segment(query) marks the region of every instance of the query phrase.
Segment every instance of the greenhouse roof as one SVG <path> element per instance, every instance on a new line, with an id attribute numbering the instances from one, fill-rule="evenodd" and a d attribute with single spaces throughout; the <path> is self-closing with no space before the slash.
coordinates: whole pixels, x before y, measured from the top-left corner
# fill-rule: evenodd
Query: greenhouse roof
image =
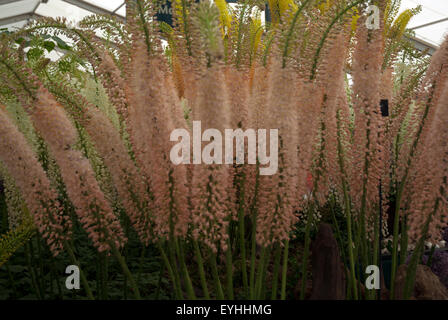
<path id="1" fill-rule="evenodd" d="M 54 17 L 63 16 L 75 22 L 92 13 L 109 14 L 115 15 L 118 19 L 124 19 L 126 12 L 125 0 L 14 0 L 0 0 L 0 28 L 6 28 L 10 29 L 23 26 L 30 20 L 40 16 L 47 16 Z M 439 46 L 448 30 L 448 0 L 402 0 L 400 11 L 421 5 L 422 9 L 421 13 L 412 19 L 409 25 L 410 29 L 414 30 L 416 35 L 413 39 L 416 45 L 423 49 L 429 49 L 433 51 Z"/>
<path id="2" fill-rule="evenodd" d="M 114 15 L 120 19 L 124 19 L 126 11 L 125 4 L 125 0 L 39 0 L 0 0 L 0 28 L 7 28 L 22 27 L 30 20 L 42 16 L 56 17 L 63 16 L 68 19 L 76 22 L 93 13 L 102 14 L 110 14 Z"/>
<path id="3" fill-rule="evenodd" d="M 423 10 L 409 22 L 408 28 L 415 31 L 417 38 L 423 43 L 425 43 L 430 46 L 439 46 L 443 40 L 448 31 L 448 0 L 402 0 L 401 5 L 400 12 L 406 9 L 414 8 L 421 4 Z"/>

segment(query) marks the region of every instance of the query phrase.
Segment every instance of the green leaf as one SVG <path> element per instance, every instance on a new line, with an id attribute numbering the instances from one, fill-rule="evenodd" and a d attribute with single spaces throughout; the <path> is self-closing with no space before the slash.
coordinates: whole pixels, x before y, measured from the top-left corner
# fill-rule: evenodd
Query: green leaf
<path id="1" fill-rule="evenodd" d="M 43 46 L 47 51 L 48 52 L 49 52 L 53 51 L 56 45 L 55 42 L 51 41 L 44 41 Z"/>
<path id="2" fill-rule="evenodd" d="M 16 251 L 24 245 L 34 235 L 35 231 L 33 224 L 29 221 L 25 220 L 20 226 L 15 229 L 11 230 L 7 233 L 0 236 L 0 266 L 7 262 L 8 260 L 13 254 Z"/>
<path id="3" fill-rule="evenodd" d="M 15 42 L 20 45 L 21 44 L 26 40 L 22 37 L 21 37 L 17 39 L 16 38 Z"/>
<path id="4" fill-rule="evenodd" d="M 57 36 L 53 36 L 52 38 L 57 44 L 60 49 L 67 50 L 71 50 L 71 46 L 70 46 L 63 40 Z"/>
<path id="5" fill-rule="evenodd" d="M 28 60 L 36 60 L 40 58 L 44 53 L 44 51 L 42 49 L 38 48 L 32 48 L 27 52 L 27 56 Z"/>

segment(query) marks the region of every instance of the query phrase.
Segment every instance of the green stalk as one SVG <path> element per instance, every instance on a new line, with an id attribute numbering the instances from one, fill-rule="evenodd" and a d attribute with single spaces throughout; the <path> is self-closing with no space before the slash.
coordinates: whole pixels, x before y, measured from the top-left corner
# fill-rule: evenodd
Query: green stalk
<path id="1" fill-rule="evenodd" d="M 289 242 L 289 238 L 285 243 L 283 258 L 282 276 L 281 293 L 281 300 L 285 300 L 286 298 L 286 290 L 287 270 L 288 262 Z"/>
<path id="2" fill-rule="evenodd" d="M 337 223 L 334 207 L 335 201 L 334 196 L 334 194 L 331 198 L 330 203 L 330 208 L 331 210 L 333 223 L 335 230 L 337 240 L 341 249 L 341 256 L 342 260 L 344 263 L 345 265 L 346 259 L 345 253 L 344 246 L 345 248 L 344 244 L 338 222 Z"/>
<path id="3" fill-rule="evenodd" d="M 250 298 L 253 299 L 255 292 L 255 275 L 256 255 L 256 215 L 254 212 L 252 219 L 252 226 L 253 226 L 251 238 L 251 252 L 250 273 L 250 284 L 249 282 L 250 288 Z"/>
<path id="4" fill-rule="evenodd" d="M 165 264 L 162 258 L 160 265 L 159 274 L 158 282 L 157 286 L 154 300 L 158 300 L 159 298 L 160 290 L 162 282 L 163 273 L 164 273 Z M 172 273 L 172 270 L 171 271 Z"/>
<path id="5" fill-rule="evenodd" d="M 433 244 L 431 248 L 431 250 L 428 256 L 428 259 L 426 265 L 429 267 L 433 266 L 432 265 L 433 256 L 435 251 L 436 246 Z"/>
<path id="6" fill-rule="evenodd" d="M 45 298 L 45 291 L 44 286 L 45 288 L 44 281 L 45 281 L 44 274 L 44 269 L 42 255 L 42 251 L 40 239 L 39 237 L 36 237 L 37 247 L 38 250 L 39 268 L 40 277 L 39 275 L 40 280 L 39 283 L 44 300 Z"/>
<path id="7" fill-rule="evenodd" d="M 259 178 L 259 162 L 257 161 L 256 169 L 257 175 L 256 173 L 255 192 L 252 207 L 251 206 L 252 215 L 251 246 L 251 250 L 250 273 L 250 280 L 249 285 L 250 289 L 250 293 L 249 298 L 253 299 L 255 292 L 255 275 L 256 253 L 256 240 L 257 218 L 257 212 L 256 205 L 258 196 Z"/>
<path id="8" fill-rule="evenodd" d="M 239 237 L 240 241 L 241 263 L 242 276 L 243 284 L 243 288 L 246 295 L 248 294 L 248 285 L 246 261 L 246 251 L 245 236 L 244 209 L 245 191 L 244 193 L 245 176 L 243 172 L 243 177 L 241 177 L 240 186 L 240 199 L 238 216 L 239 224 Z"/>
<path id="9" fill-rule="evenodd" d="M 157 245 L 161 254 L 163 260 L 167 269 L 169 275 L 172 281 L 177 300 L 183 299 L 183 296 L 178 277 L 177 273 L 174 272 L 170 262 L 170 260 L 167 255 L 160 242 L 157 242 Z"/>
<path id="10" fill-rule="evenodd" d="M 233 288 L 233 270 L 232 253 L 230 240 L 230 236 L 227 240 L 227 245 L 228 247 L 225 254 L 226 256 L 226 270 L 227 290 L 227 297 L 230 301 L 234 299 Z"/>
<path id="11" fill-rule="evenodd" d="M 139 265 L 137 277 L 137 283 L 140 283 L 141 275 L 142 271 L 143 263 L 145 256 L 146 249 L 147 248 L 143 247 L 140 256 Z"/>
<path id="12" fill-rule="evenodd" d="M 322 38 L 321 39 L 315 54 L 313 61 L 313 65 L 312 67 L 310 79 L 312 80 L 315 78 L 319 56 L 325 42 L 331 30 L 336 23 L 336 22 L 341 21 L 340 20 L 344 14 L 354 7 L 363 2 L 365 2 L 365 0 L 359 0 L 350 4 L 346 7 L 339 13 L 336 16 L 328 26 L 324 33 Z"/>
<path id="13" fill-rule="evenodd" d="M 300 300 L 304 300 L 305 296 L 306 285 L 307 279 L 308 260 L 310 251 L 310 245 L 311 241 L 310 237 L 311 228 L 313 221 L 313 217 L 314 205 L 313 205 L 308 209 L 307 214 L 307 218 L 305 230 L 305 236 L 304 251 L 302 259 L 302 267 L 301 274 L 302 278 L 300 296 Z"/>
<path id="14" fill-rule="evenodd" d="M 311 0 L 305 0 L 295 13 L 292 21 L 289 27 L 288 33 L 286 37 L 284 49 L 283 54 L 283 59 L 282 68 L 286 68 L 286 61 L 288 54 L 289 44 L 293 34 L 294 28 L 297 22 L 298 18 L 303 10 L 308 4 Z"/>
<path id="15" fill-rule="evenodd" d="M 42 295 L 40 291 L 40 289 L 37 282 L 35 270 L 32 263 L 31 259 L 30 246 L 29 241 L 25 246 L 25 253 L 28 269 L 31 276 L 31 278 L 32 284 L 35 290 L 37 298 L 40 300 L 43 300 Z"/>
<path id="16" fill-rule="evenodd" d="M 59 298 L 61 300 L 63 300 L 63 295 L 60 283 L 58 280 L 58 277 L 56 275 L 56 269 L 54 260 L 52 260 L 51 263 L 51 274 L 53 275 L 52 278 L 52 283 L 54 278 L 54 280 L 55 280 L 58 292 Z"/>
<path id="17" fill-rule="evenodd" d="M 379 221 L 379 217 L 380 213 L 378 209 L 378 219 L 375 219 L 374 228 L 374 236 L 373 255 L 373 259 L 372 264 L 378 266 L 378 261 L 380 253 L 381 254 L 380 250 L 379 241 L 379 236 L 380 228 L 379 223 L 375 223 Z M 371 290 L 367 292 L 368 294 L 366 295 L 368 300 L 369 299 L 374 300 L 376 296 L 376 290 Z"/>
<path id="18" fill-rule="evenodd" d="M 184 0 L 182 0 L 182 7 L 183 25 L 185 36 L 187 47 L 187 51 L 189 56 L 192 56 L 191 46 L 191 42 L 190 37 L 188 24 L 187 20 L 187 16 L 186 1 Z"/>
<path id="19" fill-rule="evenodd" d="M 175 255 L 175 250 L 172 239 L 169 241 L 168 242 L 168 251 L 170 262 L 173 268 L 177 268 L 178 266 L 177 261 Z M 184 296 L 183 294 L 182 287 L 180 277 L 178 272 L 174 272 L 175 282 L 180 294 L 180 296 L 183 300 Z"/>
<path id="20" fill-rule="evenodd" d="M 124 258 L 119 251 L 115 245 L 116 244 L 111 244 L 112 250 L 120 265 L 124 274 L 127 278 L 133 290 L 134 295 L 137 300 L 141 300 L 140 292 L 138 287 L 128 267 Z"/>
<path id="21" fill-rule="evenodd" d="M 107 255 L 103 254 L 102 254 L 101 258 L 102 272 L 102 280 L 101 278 L 102 292 L 103 296 L 102 299 L 108 299 L 108 287 L 107 283 L 108 279 L 108 274 L 107 259 Z"/>
<path id="22" fill-rule="evenodd" d="M 404 264 L 406 262 L 407 254 L 408 241 L 407 226 L 407 216 L 405 215 L 402 220 L 401 229 L 401 235 L 400 254 L 400 264 Z"/>
<path id="23" fill-rule="evenodd" d="M 429 215 L 426 221 L 422 231 L 422 235 L 414 251 L 407 269 L 405 281 L 405 285 L 403 295 L 403 299 L 409 300 L 413 292 L 415 281 L 416 269 L 424 250 L 424 244 L 426 237 L 428 233 L 429 226 L 432 218 L 436 213 L 438 209 L 440 201 L 440 198 L 437 198 L 435 203 L 433 212 Z"/>
<path id="24" fill-rule="evenodd" d="M 9 282 L 11 287 L 13 291 L 13 299 L 17 299 L 18 297 L 17 289 L 15 285 L 15 281 L 10 269 L 8 263 L 5 263 L 5 265 L 8 275 Z"/>
<path id="25" fill-rule="evenodd" d="M 185 258 L 184 248 L 182 243 L 179 244 L 179 242 L 177 238 L 175 239 L 179 257 L 181 263 L 181 267 L 184 278 L 186 288 L 188 297 L 189 299 L 194 300 L 196 299 L 191 279 L 186 265 Z"/>
<path id="26" fill-rule="evenodd" d="M 261 286 L 262 280 L 262 279 L 266 254 L 267 247 L 263 247 L 261 251 L 261 254 L 259 262 L 257 271 L 257 275 L 255 287 L 255 296 L 251 299 L 258 299 L 260 298 L 261 290 L 262 284 Z"/>
<path id="27" fill-rule="evenodd" d="M 398 248 L 399 218 L 402 197 L 409 173 L 409 169 L 411 166 L 412 160 L 414 156 L 423 130 L 433 97 L 433 93 L 436 88 L 436 84 L 434 82 L 432 85 L 432 93 L 426 102 L 426 105 L 422 120 L 418 129 L 415 140 L 413 141 L 407 162 L 406 169 L 397 191 L 396 203 L 394 221 L 393 246 L 392 258 L 391 281 L 391 288 L 390 293 L 391 297 L 394 297 L 396 270 L 397 272 Z"/>
<path id="28" fill-rule="evenodd" d="M 70 243 L 67 241 L 65 241 L 64 246 L 68 254 L 70 259 L 74 265 L 78 266 L 80 274 L 81 281 L 83 285 L 89 300 L 95 300 L 89 285 L 86 277 L 80 266 L 80 264 L 75 256 L 75 255 Z"/>
<path id="29" fill-rule="evenodd" d="M 279 244 L 276 244 L 276 247 L 274 255 L 274 266 L 272 283 L 271 296 L 271 300 L 276 300 L 278 295 L 277 291 L 278 287 L 278 280 L 280 265 L 281 252 L 281 248 Z"/>
<path id="30" fill-rule="evenodd" d="M 338 223 L 336 219 L 334 208 L 334 204 L 335 200 L 333 195 L 330 201 L 330 208 L 331 208 L 333 224 L 335 228 L 336 233 L 336 237 L 340 247 L 341 257 L 343 262 L 344 268 L 344 272 L 347 280 L 347 288 L 351 288 L 350 283 L 350 278 L 347 273 L 347 268 L 345 268 L 346 259 L 345 246 L 342 238 L 340 229 Z"/>
<path id="31" fill-rule="evenodd" d="M 168 252 L 170 260 L 171 265 L 175 268 L 177 267 L 177 263 L 175 255 L 175 250 L 173 247 L 172 241 L 169 241 L 168 248 Z M 179 273 L 178 272 L 174 272 L 174 278 L 176 279 L 175 283 L 177 287 L 177 290 L 179 290 L 180 298 L 181 299 L 185 298 L 182 290 L 182 285 L 180 281 Z"/>
<path id="32" fill-rule="evenodd" d="M 352 224 L 351 209 L 345 184 L 344 182 L 343 186 L 345 197 L 346 216 L 347 222 L 348 243 L 348 247 L 350 266 L 351 278 L 353 290 L 353 296 L 355 300 L 358 300 L 358 294 L 356 277 L 355 272 L 355 267 L 353 249 L 352 228 Z"/>
<path id="33" fill-rule="evenodd" d="M 246 9 L 247 3 L 247 1 L 245 1 L 242 6 L 242 7 L 238 23 L 237 45 L 236 48 L 236 67 L 239 68 L 241 57 L 241 45 L 243 33 L 242 34 L 241 30 L 243 23 L 244 14 Z"/>
<path id="34" fill-rule="evenodd" d="M 150 34 L 148 29 L 146 20 L 144 14 L 143 6 L 142 5 L 141 0 L 136 0 L 137 4 L 138 12 L 140 20 L 145 36 L 145 41 L 146 43 L 147 49 L 149 56 L 151 53 L 151 45 Z"/>
<path id="35" fill-rule="evenodd" d="M 261 286 L 260 293 L 258 299 L 261 300 L 265 300 L 266 298 L 266 276 L 269 263 L 271 255 L 271 246 L 269 246 L 266 253 L 265 260 L 263 265 L 262 276 Z"/>
<path id="36" fill-rule="evenodd" d="M 221 283 L 218 272 L 217 264 L 216 259 L 216 254 L 213 252 L 211 252 L 210 256 L 210 260 L 213 278 L 214 279 L 216 295 L 218 300 L 224 300 L 224 293 L 222 288 Z"/>
<path id="37" fill-rule="evenodd" d="M 205 274 L 203 261 L 200 248 L 198 243 L 197 240 L 193 240 L 193 242 L 196 258 L 197 261 L 199 274 L 202 287 L 205 299 L 209 300 L 210 298 L 208 287 Z"/>
<path id="38" fill-rule="evenodd" d="M 355 300 L 358 300 L 358 294 L 356 277 L 355 272 L 354 254 L 353 249 L 352 228 L 352 224 L 351 207 L 349 194 L 347 184 L 345 178 L 346 176 L 344 158 L 344 151 L 342 145 L 340 133 L 340 114 L 341 113 L 337 112 L 337 124 L 338 130 L 337 134 L 338 138 L 337 140 L 338 156 L 338 161 L 342 176 L 342 182 L 344 199 L 346 222 L 347 220 L 348 246 L 349 260 L 350 266 L 350 270 L 351 282 L 353 290 L 353 296 Z"/>

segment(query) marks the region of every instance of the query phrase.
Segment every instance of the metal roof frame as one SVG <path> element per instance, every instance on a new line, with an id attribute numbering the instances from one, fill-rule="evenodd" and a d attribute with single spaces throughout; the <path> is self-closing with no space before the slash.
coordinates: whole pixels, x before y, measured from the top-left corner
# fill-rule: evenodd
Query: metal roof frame
<path id="1" fill-rule="evenodd" d="M 448 21 L 448 17 L 445 18 L 428 23 L 425 23 L 425 24 L 410 28 L 410 30 L 414 30 L 430 26 L 447 21 Z"/>
<path id="2" fill-rule="evenodd" d="M 125 0 L 115 9 L 111 11 L 81 0 L 61 0 L 70 4 L 93 13 L 94 14 L 107 14 L 112 15 L 120 21 L 125 22 L 125 17 L 117 14 L 117 11 L 121 9 L 125 4 Z M 22 21 L 28 21 L 33 18 L 42 17 L 36 13 L 37 8 L 38 9 L 40 5 L 48 2 L 48 0 L 40 0 L 37 4 L 32 11 L 25 13 L 13 16 L 0 19 L 0 27 L 6 25 Z M 22 0 L 0 0 L 0 6 L 11 3 L 20 1 Z"/>
<path id="3" fill-rule="evenodd" d="M 77 7 L 91 12 L 97 14 L 109 14 L 114 16 L 120 20 L 125 21 L 124 17 L 116 13 L 125 3 L 125 1 L 123 0 L 123 3 L 122 3 L 115 9 L 111 11 L 93 4 L 80 0 L 61 0 L 72 5 L 77 6 Z"/>
<path id="4" fill-rule="evenodd" d="M 426 51 L 428 55 L 432 56 L 438 48 L 439 47 L 426 41 L 417 37 L 411 36 L 405 36 L 406 40 L 407 39 L 414 44 L 414 47 L 418 50 L 422 52 Z"/>
<path id="5" fill-rule="evenodd" d="M 25 13 L 13 16 L 0 19 L 0 26 L 5 25 L 11 24 L 17 22 L 24 21 L 28 21 L 33 18 L 40 17 L 42 17 L 40 15 L 36 14 L 36 11 L 40 4 L 43 3 L 47 2 L 47 0 L 41 0 L 37 2 L 32 11 Z M 19 1 L 17 0 L 0 0 L 0 5 Z"/>
<path id="6" fill-rule="evenodd" d="M 122 22 L 126 22 L 126 18 L 117 14 L 117 11 L 121 9 L 125 4 L 125 0 L 115 9 L 111 11 L 88 2 L 81 0 L 60 0 L 69 4 L 96 14 L 107 14 L 112 15 Z M 0 26 L 10 24 L 21 21 L 28 21 L 34 18 L 41 17 L 35 13 L 40 4 L 49 2 L 47 0 L 40 0 L 31 12 L 22 14 L 1 19 L 0 20 Z M 437 49 L 439 47 L 435 45 L 417 37 L 407 37 L 415 46 L 419 51 L 426 51 L 431 56 Z M 409 30 L 414 30 L 426 27 L 447 21 L 448 21 L 448 17 L 411 28 Z M 21 0 L 0 0 L 0 6 L 6 4 L 19 1 Z M 226 0 L 228 2 L 235 3 L 239 0 Z M 267 15 L 267 21 L 269 18 Z"/>

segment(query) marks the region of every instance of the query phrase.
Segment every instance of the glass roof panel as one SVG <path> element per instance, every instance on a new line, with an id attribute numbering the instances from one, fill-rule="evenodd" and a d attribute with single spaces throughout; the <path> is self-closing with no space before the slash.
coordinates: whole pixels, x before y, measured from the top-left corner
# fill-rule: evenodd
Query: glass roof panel
<path id="1" fill-rule="evenodd" d="M 126 5 L 123 5 L 116 13 L 116 14 L 121 16 L 124 17 L 126 16 Z"/>
<path id="2" fill-rule="evenodd" d="M 424 40 L 432 42 L 437 44 L 440 45 L 443 41 L 448 33 L 448 21 L 447 21 L 440 23 L 436 24 L 426 27 L 415 30 L 416 33 L 418 37 Z"/>
<path id="3" fill-rule="evenodd" d="M 18 28 L 19 29 L 23 27 L 27 22 L 27 20 L 23 20 L 21 21 L 15 22 L 10 24 L 2 25 L 0 25 L 0 29 L 8 29 L 9 31 L 13 31 L 13 30 Z"/>
<path id="4" fill-rule="evenodd" d="M 85 17 L 92 14 L 92 12 L 86 10 L 70 4 L 61 0 L 51 0 L 46 3 L 41 3 L 41 4 L 36 11 L 36 13 L 43 16 L 47 16 L 55 18 L 58 17 L 66 17 L 69 21 L 76 22 L 80 21 Z"/>
<path id="5" fill-rule="evenodd" d="M 14 17 L 30 13 L 37 7 L 36 13 L 39 15 L 55 17 L 63 16 L 70 20 L 76 22 L 93 12 L 83 9 L 62 0 L 50 0 L 46 3 L 41 3 L 37 0 L 17 0 L 0 5 L 0 19 Z M 422 5 L 422 12 L 411 20 L 408 27 L 413 28 L 435 21 L 448 18 L 448 0 L 401 0 L 401 5 L 400 12 L 409 8 L 414 8 L 419 5 Z M 416 36 L 436 45 L 440 45 L 444 35 L 448 30 L 448 23 L 442 22 L 431 26 L 415 29 Z M 121 6 L 124 0 L 79 0 L 80 3 L 85 2 L 112 12 Z M 0 21 L 0 25 L 16 26 L 25 23 L 18 20 L 6 20 Z M 126 11 L 125 4 L 115 13 L 120 16 L 125 17 Z M 26 20 L 26 16 L 21 17 Z"/>
<path id="6" fill-rule="evenodd" d="M 94 5 L 109 11 L 112 12 L 120 6 L 124 1 L 125 0 L 106 0 L 108 1 L 100 0 L 83 0 L 83 1 Z"/>
<path id="7" fill-rule="evenodd" d="M 444 0 L 443 1 L 437 0 L 402 0 L 401 5 L 400 12 L 406 9 L 414 8 L 421 4 L 422 10 L 420 14 L 412 18 L 407 28 L 413 28 L 421 26 L 425 24 L 440 20 L 448 17 L 448 1 Z M 415 29 L 416 36 L 433 44 L 440 45 L 444 38 L 444 34 L 448 31 L 448 22 L 442 22 L 426 27 Z"/>
<path id="8" fill-rule="evenodd" d="M 0 6 L 0 19 L 12 17 L 32 12 L 38 4 L 40 2 L 37 0 L 26 0 L 22 1 L 16 1 L 5 4 Z"/>

